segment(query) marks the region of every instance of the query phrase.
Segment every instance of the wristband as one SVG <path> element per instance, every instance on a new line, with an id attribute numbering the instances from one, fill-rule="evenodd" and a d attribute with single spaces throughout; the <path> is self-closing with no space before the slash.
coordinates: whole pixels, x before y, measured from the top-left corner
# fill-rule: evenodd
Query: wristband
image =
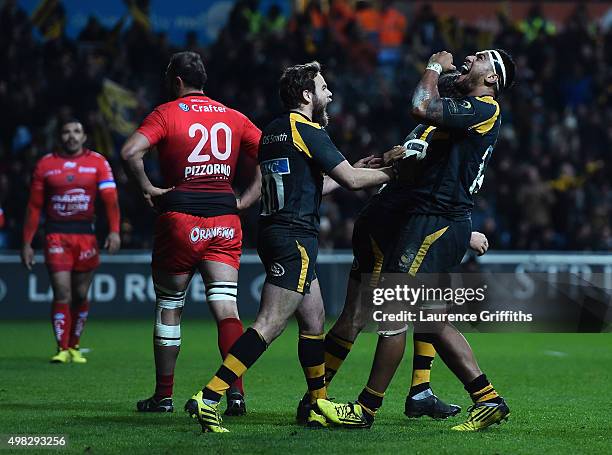
<path id="1" fill-rule="evenodd" d="M 426 70 L 431 70 L 437 72 L 439 76 L 442 72 L 442 65 L 436 62 L 431 62 L 427 64 Z"/>

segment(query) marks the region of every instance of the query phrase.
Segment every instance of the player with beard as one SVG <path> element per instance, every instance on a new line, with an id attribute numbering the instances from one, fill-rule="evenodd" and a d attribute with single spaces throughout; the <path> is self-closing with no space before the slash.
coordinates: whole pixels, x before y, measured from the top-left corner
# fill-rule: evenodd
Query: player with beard
<path id="1" fill-rule="evenodd" d="M 32 178 L 30 195 L 23 228 L 23 245 L 20 260 L 29 271 L 34 263 L 34 253 L 31 243 L 38 228 L 41 212 L 44 208 L 46 216 L 45 225 L 45 263 L 48 270 L 53 291 L 53 299 L 51 315 L 58 351 L 51 359 L 51 363 L 87 363 L 78 347 L 89 312 L 88 292 L 95 270 L 99 264 L 99 250 L 94 232 L 95 200 L 98 193 L 104 204 L 110 231 L 103 246 L 112 254 L 120 248 L 119 226 L 120 216 L 116 187 L 110 165 L 103 156 L 84 147 L 87 138 L 80 120 L 72 119 L 62 123 L 60 130 L 61 150 L 44 156 L 37 162 Z"/>
<path id="2" fill-rule="evenodd" d="M 393 196 L 395 205 L 402 207 L 402 213 L 397 215 L 401 221 L 393 242 L 386 250 L 374 249 L 374 266 L 370 266 L 375 287 L 380 273 L 396 273 L 415 278 L 418 284 L 426 273 L 446 274 L 455 270 L 460 263 L 470 242 L 473 195 L 479 190 L 498 135 L 501 121 L 499 103 L 494 99 L 514 82 L 515 64 L 504 50 L 487 50 L 467 57 L 453 85 L 463 96 L 456 98 L 442 98 L 438 90 L 439 75 L 444 71 L 454 70 L 451 53 L 441 52 L 432 56 L 412 99 L 412 113 L 421 123 L 406 144 L 407 154 L 413 157 L 411 178 L 404 191 L 395 191 L 391 184 L 381 193 Z M 480 369 L 468 343 L 452 324 L 445 322 L 435 324 L 414 322 L 415 335 L 433 346 L 430 357 L 437 351 L 444 362 L 462 382 L 473 401 L 467 421 L 451 429 L 459 431 L 477 431 L 506 419 L 510 410 Z M 320 411 L 335 424 L 357 428 L 371 428 L 376 411 L 382 406 L 384 394 L 403 356 L 407 326 L 401 324 L 391 329 L 386 327 L 381 332 L 368 382 L 355 403 L 339 404 L 323 399 L 317 401 Z M 426 389 L 415 390 L 413 398 L 422 399 L 432 395 L 427 382 Z"/>
<path id="3" fill-rule="evenodd" d="M 363 305 L 362 291 L 369 292 L 368 288 L 377 286 L 385 253 L 389 252 L 398 237 L 406 210 L 410 208 L 411 201 L 410 192 L 412 184 L 407 175 L 402 181 L 387 184 L 365 204 L 355 222 L 352 242 L 354 259 L 348 281 L 345 304 L 339 318 L 325 336 L 325 380 L 328 387 L 350 352 L 357 337 L 367 325 L 369 313 Z M 426 334 L 415 333 L 413 337 L 413 370 L 411 384 L 405 404 L 405 416 L 416 418 L 426 415 L 436 419 L 448 418 L 460 412 L 460 406 L 446 404 L 435 395 L 430 386 L 430 376 L 435 350 Z M 417 161 L 423 158 L 423 148 L 429 147 L 434 135 L 430 133 L 424 134 L 427 126 L 419 125 L 406 137 L 404 145 L 408 150 L 408 156 L 402 164 L 414 171 L 418 169 Z M 462 97 L 454 85 L 460 71 L 444 73 L 439 80 L 437 85 L 442 97 Z M 469 247 L 480 256 L 488 250 L 488 242 L 485 236 L 478 232 L 472 232 Z M 299 403 L 296 417 L 298 422 L 305 422 L 310 412 L 310 403 L 306 395 Z M 398 337 L 383 337 L 378 341 L 382 344 L 399 344 L 397 349 L 405 343 L 405 332 Z M 368 276 L 367 280 L 362 280 L 362 276 Z"/>
<path id="4" fill-rule="evenodd" d="M 326 106 L 332 99 L 318 61 L 286 68 L 280 80 L 280 96 L 287 112 L 274 119 L 262 132 L 259 160 L 262 177 L 262 196 L 259 226 L 258 252 L 266 270 L 266 279 L 262 292 L 260 307 L 255 323 L 235 343 L 221 366 L 207 385 L 187 402 L 185 408 L 193 417 L 197 417 L 204 432 L 224 432 L 218 410 L 218 404 L 231 383 L 244 374 L 283 331 L 289 318 L 295 314 L 299 324 L 298 356 L 304 372 L 311 402 L 327 397 L 324 374 L 324 308 L 315 268 L 318 249 L 319 209 L 322 195 L 334 185 L 324 174 L 345 187 L 353 190 L 389 182 L 395 175 L 393 168 L 373 169 L 360 168 L 370 161 L 371 157 L 359 161 L 353 168 L 333 143 L 325 130 L 328 120 Z M 326 420 L 312 408 L 307 422 L 312 426 L 326 426 Z M 392 149 L 400 154 L 402 147 Z"/>

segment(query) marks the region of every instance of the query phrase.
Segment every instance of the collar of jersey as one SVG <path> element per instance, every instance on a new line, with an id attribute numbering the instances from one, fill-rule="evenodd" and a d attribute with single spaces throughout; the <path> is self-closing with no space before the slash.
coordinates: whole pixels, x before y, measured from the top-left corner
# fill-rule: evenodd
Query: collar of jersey
<path id="1" fill-rule="evenodd" d="M 83 148 L 83 152 L 75 156 L 73 155 L 64 154 L 57 151 L 53 154 L 60 158 L 70 160 L 75 160 L 79 158 L 87 155 L 90 151 L 89 149 L 85 148 Z"/>
<path id="2" fill-rule="evenodd" d="M 310 125 L 320 129 L 322 128 L 320 124 L 315 122 L 314 122 L 304 114 L 300 112 L 292 110 L 288 112 L 291 116 L 291 114 L 296 114 L 302 117 L 306 120 L 304 123 L 310 124 Z"/>
<path id="3" fill-rule="evenodd" d="M 194 96 L 206 96 L 202 93 L 196 92 L 191 92 L 193 93 L 188 93 L 178 98 L 182 98 Z"/>

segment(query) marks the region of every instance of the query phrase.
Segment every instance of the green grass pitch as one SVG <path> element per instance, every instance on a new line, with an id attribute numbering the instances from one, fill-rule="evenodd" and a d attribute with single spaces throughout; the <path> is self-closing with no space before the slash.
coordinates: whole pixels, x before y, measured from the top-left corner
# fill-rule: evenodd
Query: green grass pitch
<path id="1" fill-rule="evenodd" d="M 436 421 L 426 418 L 411 421 L 403 416 L 404 399 L 409 382 L 411 351 L 409 347 L 399 371 L 386 395 L 385 402 L 372 430 L 308 430 L 294 424 L 295 407 L 305 388 L 296 353 L 297 328 L 291 324 L 246 376 L 248 416 L 224 419 L 231 434 L 202 434 L 198 424 L 181 411 L 184 402 L 209 379 L 219 365 L 215 324 L 204 321 L 186 321 L 183 325 L 183 344 L 175 378 L 175 414 L 141 414 L 135 412 L 135 402 L 152 394 L 154 377 L 151 344 L 152 323 L 145 321 L 93 321 L 88 324 L 82 342 L 83 347 L 91 348 L 87 365 L 54 365 L 47 363 L 53 349 L 50 323 L 42 322 L 0 322 L 3 341 L 0 350 L 0 434 L 68 434 L 69 446 L 62 451 L 73 453 L 118 454 L 158 453 L 176 454 L 191 453 L 300 453 L 317 454 L 390 453 L 435 454 L 610 453 L 612 449 L 612 336 L 608 334 L 469 334 L 468 338 L 475 350 L 481 366 L 511 406 L 510 421 L 476 434 L 454 433 L 449 428 L 466 414 L 448 421 Z M 363 333 L 332 385 L 329 393 L 339 401 L 354 400 L 367 379 L 376 336 Z M 466 409 L 470 403 L 461 385 L 438 359 L 434 362 L 432 385 L 439 396 Z M 50 452 L 29 450 L 22 453 Z"/>

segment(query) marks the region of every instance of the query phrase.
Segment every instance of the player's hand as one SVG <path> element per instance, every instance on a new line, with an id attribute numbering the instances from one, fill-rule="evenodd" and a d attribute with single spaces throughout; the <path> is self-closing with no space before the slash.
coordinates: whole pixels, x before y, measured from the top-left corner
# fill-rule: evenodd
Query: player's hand
<path id="1" fill-rule="evenodd" d="M 152 186 L 142 191 L 143 195 L 146 201 L 150 207 L 155 208 L 155 199 L 173 190 L 175 187 L 167 188 L 160 188 Z"/>
<path id="2" fill-rule="evenodd" d="M 432 55 L 429 60 L 429 63 L 439 63 L 442 67 L 442 71 L 445 72 L 457 69 L 453 64 L 453 58 L 452 54 L 446 51 L 442 51 Z"/>
<path id="3" fill-rule="evenodd" d="M 370 155 L 363 158 L 354 163 L 353 166 L 355 168 L 370 168 L 377 169 L 383 166 L 383 159 L 374 155 Z"/>
<path id="4" fill-rule="evenodd" d="M 476 252 L 480 256 L 484 255 L 487 251 L 489 247 L 488 241 L 485 235 L 479 232 L 475 231 L 471 233 L 470 244 L 470 248 Z"/>
<path id="5" fill-rule="evenodd" d="M 245 207 L 243 206 L 241 198 L 236 198 L 236 203 L 237 209 L 238 211 L 242 211 Z"/>
<path id="6" fill-rule="evenodd" d="M 392 164 L 396 161 L 403 159 L 405 155 L 406 148 L 400 145 L 397 145 L 392 148 L 383 154 L 383 160 L 384 166 L 388 166 Z"/>
<path id="7" fill-rule="evenodd" d="M 115 232 L 112 232 L 107 235 L 104 245 L 104 248 L 106 248 L 110 254 L 113 254 L 119 250 L 121 245 L 121 242 L 119 234 Z"/>
<path id="8" fill-rule="evenodd" d="M 23 265 L 30 271 L 32 270 L 32 267 L 35 263 L 34 255 L 34 251 L 30 244 L 24 244 L 22 248 L 21 255 L 21 260 Z"/>

